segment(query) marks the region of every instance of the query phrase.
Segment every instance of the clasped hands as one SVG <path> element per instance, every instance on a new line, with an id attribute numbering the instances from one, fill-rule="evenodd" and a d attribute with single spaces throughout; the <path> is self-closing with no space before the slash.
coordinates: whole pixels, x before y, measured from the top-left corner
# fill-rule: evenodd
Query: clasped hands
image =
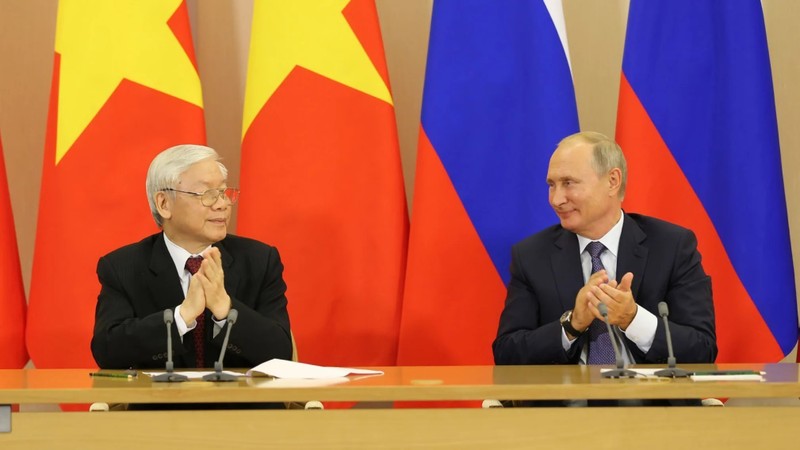
<path id="1" fill-rule="evenodd" d="M 196 318 L 207 308 L 211 311 L 215 319 L 220 320 L 226 318 L 231 308 L 231 300 L 225 289 L 224 282 L 224 274 L 221 259 L 221 254 L 218 248 L 212 246 L 202 254 L 203 260 L 199 270 L 192 277 L 184 300 L 181 305 L 180 314 L 188 326 L 192 326 Z"/>
<path id="2" fill-rule="evenodd" d="M 618 284 L 615 280 L 609 280 L 606 270 L 600 270 L 592 275 L 577 295 L 572 315 L 572 326 L 577 330 L 582 331 L 588 328 L 594 319 L 598 319 L 602 321 L 603 317 L 599 311 L 598 307 L 600 303 L 604 303 L 608 310 L 608 320 L 611 325 L 615 325 L 625 331 L 635 316 L 638 308 L 632 294 L 631 289 L 633 274 L 629 272 L 624 275 Z"/>

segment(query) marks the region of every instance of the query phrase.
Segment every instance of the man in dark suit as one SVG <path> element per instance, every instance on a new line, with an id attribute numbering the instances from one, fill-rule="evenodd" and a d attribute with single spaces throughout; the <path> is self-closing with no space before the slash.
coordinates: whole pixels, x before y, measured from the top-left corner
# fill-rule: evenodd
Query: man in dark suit
<path id="1" fill-rule="evenodd" d="M 695 236 L 690 230 L 651 217 L 623 213 L 621 204 L 624 197 L 627 172 L 624 156 L 616 143 L 599 133 L 585 132 L 570 136 L 561 141 L 551 158 L 547 176 L 550 203 L 560 220 L 560 224 L 548 228 L 516 244 L 512 251 L 511 276 L 493 350 L 496 364 L 614 364 L 611 338 L 623 345 L 623 358 L 630 363 L 664 364 L 667 359 L 667 344 L 662 322 L 658 317 L 657 303 L 667 302 L 675 356 L 681 363 L 705 363 L 714 361 L 717 353 L 711 283 L 702 266 Z M 598 308 L 599 303 L 606 304 L 613 334 L 609 336 Z"/>
<path id="2" fill-rule="evenodd" d="M 152 213 L 162 232 L 112 252 L 99 259 L 97 271 L 101 287 L 96 309 L 96 320 L 91 347 L 94 358 L 101 368 L 120 369 L 163 369 L 166 361 L 166 331 L 163 319 L 166 308 L 174 310 L 175 324 L 172 328 L 175 368 L 212 367 L 220 352 L 229 311 L 233 308 L 238 311 L 238 318 L 232 330 L 224 362 L 225 367 L 249 368 L 272 358 L 291 359 L 293 353 L 282 264 L 275 248 L 257 241 L 226 234 L 231 210 L 238 197 L 238 190 L 227 186 L 227 171 L 215 150 L 203 146 L 183 145 L 165 150 L 153 160 L 147 174 L 147 193 Z"/>

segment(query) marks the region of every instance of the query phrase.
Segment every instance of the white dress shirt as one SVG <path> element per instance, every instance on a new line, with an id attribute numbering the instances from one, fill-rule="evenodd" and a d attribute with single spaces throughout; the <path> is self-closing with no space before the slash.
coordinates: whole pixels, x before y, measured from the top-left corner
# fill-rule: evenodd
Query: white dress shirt
<path id="1" fill-rule="evenodd" d="M 615 333 L 620 332 L 637 345 L 640 350 L 646 353 L 653 344 L 658 318 L 646 309 L 637 307 L 634 318 L 626 330 L 622 330 L 615 326 L 611 327 Z M 621 211 L 619 220 L 604 236 L 597 240 L 607 248 L 600 256 L 601 261 L 607 273 L 610 280 L 617 280 L 617 262 L 619 246 L 625 214 Z M 578 235 L 577 236 L 584 280 L 585 284 L 591 276 L 591 257 L 585 247 L 594 240 Z M 633 362 L 633 358 L 621 339 L 617 339 L 622 351 L 623 360 L 628 364 Z M 567 351 L 575 341 L 568 338 L 562 326 L 562 346 Z M 585 347 L 581 354 L 581 363 L 586 365 L 587 353 Z"/>
<path id="2" fill-rule="evenodd" d="M 193 256 L 199 256 L 212 246 L 208 247 L 198 254 L 194 255 L 176 244 L 169 239 L 165 232 L 163 234 L 166 246 L 176 268 L 180 281 L 184 297 L 186 296 L 192 276 L 185 267 L 188 259 Z M 195 328 L 196 322 L 189 328 L 180 314 L 181 304 L 174 309 L 174 318 L 177 329 L 182 340 L 184 335 Z M 214 324 L 213 336 L 215 337 L 221 330 L 225 323 L 225 319 L 218 321 L 212 316 Z"/>

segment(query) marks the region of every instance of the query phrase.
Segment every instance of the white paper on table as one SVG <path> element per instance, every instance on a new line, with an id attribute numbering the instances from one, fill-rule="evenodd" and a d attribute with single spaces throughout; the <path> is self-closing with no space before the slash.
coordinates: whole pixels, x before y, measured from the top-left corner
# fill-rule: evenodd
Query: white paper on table
<path id="1" fill-rule="evenodd" d="M 383 375 L 382 371 L 363 369 L 319 366 L 280 359 L 271 359 L 247 371 L 247 376 L 257 376 L 261 374 L 277 378 L 296 379 L 326 379 L 341 378 L 350 375 Z"/>
<path id="2" fill-rule="evenodd" d="M 759 374 L 709 374 L 707 375 L 691 375 L 690 378 L 694 381 L 764 381 L 763 375 Z"/>
<path id="3" fill-rule="evenodd" d="M 173 374 L 184 375 L 190 380 L 201 380 L 206 375 L 216 373 L 213 371 L 174 371 Z M 227 374 L 238 377 L 242 377 L 246 375 L 242 373 L 224 370 L 222 373 Z M 153 377 L 166 373 L 167 372 L 146 372 L 145 370 L 144 374 L 148 376 Z"/>
<path id="4" fill-rule="evenodd" d="M 627 369 L 632 371 L 636 373 L 637 377 L 653 378 L 656 377 L 655 372 L 663 368 L 637 368 L 627 367 Z M 609 371 L 616 370 L 616 368 L 603 368 L 600 370 L 601 374 Z"/>
<path id="5" fill-rule="evenodd" d="M 727 374 L 723 371 L 718 374 L 692 374 L 688 377 L 694 381 L 764 381 L 763 373 L 759 374 L 745 374 L 735 373 Z M 660 378 L 654 373 L 664 368 L 628 368 L 636 373 L 638 378 Z M 603 368 L 600 373 L 604 373 L 616 369 L 610 368 Z"/>
<path id="6" fill-rule="evenodd" d="M 297 388 L 320 387 L 336 385 L 350 382 L 349 378 L 344 377 L 320 379 L 302 379 L 262 377 L 247 377 L 246 380 L 247 385 L 260 388 Z"/>

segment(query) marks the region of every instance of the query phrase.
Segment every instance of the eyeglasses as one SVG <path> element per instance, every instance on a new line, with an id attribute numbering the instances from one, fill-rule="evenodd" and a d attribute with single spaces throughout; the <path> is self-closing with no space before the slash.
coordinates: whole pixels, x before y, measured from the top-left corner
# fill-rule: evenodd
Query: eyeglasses
<path id="1" fill-rule="evenodd" d="M 231 188 L 209 189 L 203 192 L 192 192 L 169 188 L 166 188 L 161 190 L 166 191 L 178 192 L 195 196 L 200 198 L 202 204 L 207 207 L 213 206 L 221 196 L 228 204 L 235 204 L 238 200 L 240 192 L 238 188 Z"/>

